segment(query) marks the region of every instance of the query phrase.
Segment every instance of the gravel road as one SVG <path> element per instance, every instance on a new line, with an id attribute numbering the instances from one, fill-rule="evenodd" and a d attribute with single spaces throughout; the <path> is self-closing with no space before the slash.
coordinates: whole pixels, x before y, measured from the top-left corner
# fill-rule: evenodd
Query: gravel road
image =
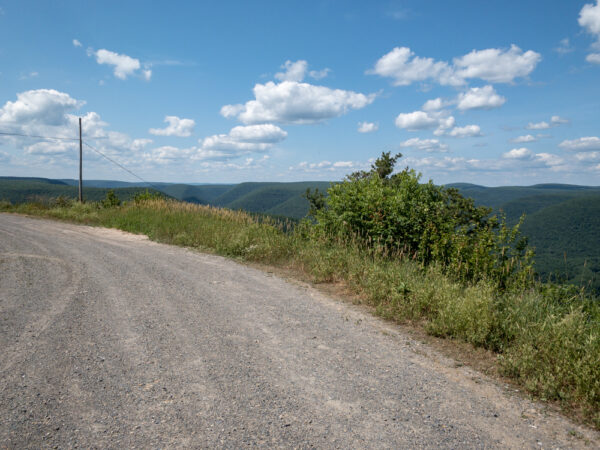
<path id="1" fill-rule="evenodd" d="M 433 350 L 403 334 L 401 329 L 362 312 L 358 308 L 328 298 L 310 287 L 292 283 L 224 258 L 151 242 L 143 236 L 0 213 L 0 448 L 80 447 L 113 448 L 239 448 L 244 447 L 329 448 L 596 448 L 598 433 L 576 425 L 475 372 L 436 354 Z"/>

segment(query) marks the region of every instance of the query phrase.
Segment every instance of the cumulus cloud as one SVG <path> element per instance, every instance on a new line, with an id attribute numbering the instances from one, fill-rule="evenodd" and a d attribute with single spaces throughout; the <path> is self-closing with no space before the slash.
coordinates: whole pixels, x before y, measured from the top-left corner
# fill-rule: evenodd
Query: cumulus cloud
<path id="1" fill-rule="evenodd" d="M 398 145 L 402 148 L 413 148 L 421 151 L 430 152 L 446 152 L 448 149 L 448 145 L 441 142 L 437 139 L 426 139 L 412 138 L 402 142 Z"/>
<path id="2" fill-rule="evenodd" d="M 446 100 L 443 99 L 438 97 L 438 98 L 433 99 L 426 101 L 422 108 L 423 111 L 438 111 L 452 104 L 453 104 L 453 102 Z"/>
<path id="3" fill-rule="evenodd" d="M 455 118 L 447 113 L 447 111 L 415 111 L 410 113 L 402 113 L 397 116 L 395 120 L 395 124 L 399 128 L 405 129 L 409 131 L 415 131 L 435 128 L 434 133 L 437 136 L 442 136 L 450 129 L 454 127 L 455 123 Z"/>
<path id="4" fill-rule="evenodd" d="M 11 157 L 8 153 L 1 151 L 0 152 L 0 162 L 5 163 L 6 163 L 10 162 L 11 158 Z"/>
<path id="5" fill-rule="evenodd" d="M 143 67 L 139 59 L 131 57 L 127 55 L 114 52 L 104 49 L 95 50 L 88 48 L 87 52 L 89 56 L 94 56 L 98 64 L 113 66 L 113 74 L 118 78 L 124 80 L 131 76 L 137 75 L 148 82 L 152 76 L 152 72 L 147 65 Z"/>
<path id="6" fill-rule="evenodd" d="M 358 125 L 358 132 L 361 133 L 369 133 L 377 131 L 379 127 L 378 124 L 370 122 L 359 122 Z"/>
<path id="7" fill-rule="evenodd" d="M 124 133 L 108 130 L 108 124 L 101 119 L 100 115 L 95 112 L 91 112 L 75 114 L 86 102 L 72 98 L 69 94 L 50 89 L 28 90 L 18 94 L 16 101 L 8 101 L 0 109 L 0 128 L 18 133 L 65 138 L 73 141 L 54 140 L 42 141 L 33 141 L 21 138 L 17 144 L 27 155 L 47 156 L 58 155 L 62 157 L 75 158 L 77 154 L 78 145 L 75 141 L 78 136 L 79 118 L 82 117 L 82 130 L 84 139 L 106 154 L 121 156 L 131 154 L 140 150 L 151 141 L 146 139 L 133 139 Z M 90 154 L 90 158 L 94 158 L 94 154 Z M 2 138 L 6 140 L 15 138 Z"/>
<path id="8" fill-rule="evenodd" d="M 600 53 L 591 53 L 586 56 L 586 61 L 587 61 L 594 64 L 600 64 Z"/>
<path id="9" fill-rule="evenodd" d="M 455 127 L 447 133 L 448 136 L 460 138 L 482 136 L 481 130 L 478 125 L 467 125 L 463 127 Z"/>
<path id="10" fill-rule="evenodd" d="M 502 157 L 506 159 L 513 159 L 522 160 L 531 159 L 533 156 L 533 152 L 527 148 L 523 147 L 521 148 L 517 148 L 510 150 L 510 151 L 503 154 Z"/>
<path id="11" fill-rule="evenodd" d="M 82 47 L 82 43 L 78 40 L 77 39 L 73 39 L 72 42 L 73 46 L 78 47 Z"/>
<path id="12" fill-rule="evenodd" d="M 36 90 L 30 90 L 17 94 L 17 100 L 13 102 L 9 101 L 0 109 L 0 124 L 8 126 L 23 126 L 33 124 L 42 124 L 52 126 L 62 125 L 66 123 L 66 113 L 78 109 L 85 104 L 85 102 L 74 99 L 65 93 L 50 89 L 40 89 Z"/>
<path id="13" fill-rule="evenodd" d="M 493 48 L 482 50 L 475 50 L 461 57 L 454 58 L 452 64 L 442 61 L 436 61 L 432 58 L 417 57 L 409 47 L 397 47 L 380 58 L 372 69 L 366 73 L 375 74 L 393 79 L 393 84 L 397 86 L 406 86 L 415 82 L 428 81 L 436 82 L 441 85 L 459 86 L 465 84 L 467 79 L 481 79 L 493 83 L 512 83 L 515 79 L 528 76 L 541 60 L 541 55 L 531 50 L 524 52 L 514 44 L 508 49 L 501 49 Z"/>
<path id="14" fill-rule="evenodd" d="M 567 124 L 571 122 L 568 119 L 559 117 L 561 116 L 552 116 L 550 122 L 552 125 L 557 126 L 563 124 Z"/>
<path id="15" fill-rule="evenodd" d="M 559 44 L 554 50 L 561 55 L 569 53 L 573 51 L 574 51 L 574 49 L 571 45 L 569 38 L 563 38 L 559 43 Z"/>
<path id="16" fill-rule="evenodd" d="M 351 161 L 339 161 L 333 162 L 326 160 L 318 162 L 311 163 L 304 161 L 294 166 L 290 166 L 288 170 L 291 171 L 300 171 L 308 173 L 331 172 L 338 172 L 347 173 L 353 170 L 366 169 L 368 164 Z"/>
<path id="17" fill-rule="evenodd" d="M 576 153 L 575 157 L 578 161 L 589 162 L 593 162 L 600 161 L 600 151 L 592 151 L 588 152 Z"/>
<path id="18" fill-rule="evenodd" d="M 584 5 L 581 10 L 578 21 L 579 25 L 596 38 L 596 42 L 591 45 L 596 50 L 600 50 L 600 0 L 597 0 L 595 5 L 592 3 Z M 588 62 L 600 64 L 600 53 L 596 52 L 587 55 L 586 59 Z"/>
<path id="19" fill-rule="evenodd" d="M 374 101 L 375 94 L 367 95 L 350 91 L 335 89 L 293 81 L 284 81 L 280 83 L 268 82 L 264 84 L 256 84 L 253 90 L 255 98 L 242 105 L 226 105 L 221 108 L 221 114 L 228 118 L 236 117 L 245 124 L 255 124 L 272 122 L 296 124 L 304 124 L 317 123 L 331 118 L 340 116 L 353 109 L 361 109 Z"/>
<path id="20" fill-rule="evenodd" d="M 535 154 L 535 159 L 540 162 L 547 166 L 551 166 L 552 167 L 562 165 L 564 162 L 563 158 L 559 157 L 558 155 L 546 153 L 537 153 L 539 154 Z"/>
<path id="21" fill-rule="evenodd" d="M 506 102 L 505 98 L 497 94 L 494 88 L 490 85 L 485 85 L 487 86 L 471 88 L 466 92 L 459 94 L 457 108 L 461 111 L 475 109 L 491 109 L 500 107 Z"/>
<path id="22" fill-rule="evenodd" d="M 200 141 L 200 147 L 198 153 L 198 159 L 225 159 L 238 156 L 250 152 L 259 152 L 267 150 L 283 140 L 287 137 L 287 132 L 275 125 L 271 124 L 259 124 L 261 125 L 239 126 L 235 127 L 227 134 L 221 134 L 210 136 Z"/>
<path id="23" fill-rule="evenodd" d="M 401 113 L 395 118 L 395 123 L 398 128 L 406 129 L 409 131 L 413 131 L 433 128 L 439 126 L 439 119 L 425 111 L 416 111 L 409 113 Z"/>
<path id="24" fill-rule="evenodd" d="M 309 72 L 309 76 L 317 80 L 327 77 L 328 75 L 331 71 L 331 69 L 327 68 L 320 70 L 312 70 Z"/>
<path id="25" fill-rule="evenodd" d="M 505 50 L 492 48 L 479 51 L 475 50 L 462 57 L 454 59 L 454 64 L 457 75 L 462 78 L 478 78 L 493 83 L 512 83 L 517 78 L 528 76 L 535 68 L 541 60 L 541 55 L 531 50 L 524 52 L 517 46 L 513 44 L 509 49 Z"/>
<path id="26" fill-rule="evenodd" d="M 275 73 L 275 78 L 282 81 L 294 81 L 298 82 L 302 81 L 305 77 L 306 72 L 308 67 L 307 61 L 303 60 L 299 60 L 295 62 L 288 60 L 280 67 L 286 71 L 282 72 Z"/>
<path id="27" fill-rule="evenodd" d="M 541 130 L 548 129 L 552 126 L 547 122 L 543 121 L 542 122 L 534 123 L 530 122 L 526 127 L 526 129 L 533 130 Z"/>
<path id="28" fill-rule="evenodd" d="M 162 129 L 152 128 L 149 131 L 150 134 L 161 136 L 168 136 L 189 137 L 193 133 L 195 125 L 195 121 L 191 119 L 180 118 L 176 116 L 165 116 L 164 122 L 168 123 L 167 127 Z"/>
<path id="29" fill-rule="evenodd" d="M 530 134 L 522 136 L 519 136 L 510 140 L 510 142 L 515 143 L 525 143 L 538 141 L 536 137 Z"/>
<path id="30" fill-rule="evenodd" d="M 327 68 L 320 70 L 314 70 L 308 71 L 308 63 L 304 60 L 299 60 L 295 62 L 288 60 L 280 67 L 285 71 L 275 73 L 275 78 L 281 81 L 294 81 L 299 82 L 303 81 L 307 73 L 310 77 L 318 80 L 326 77 L 329 73 L 331 69 Z"/>
<path id="31" fill-rule="evenodd" d="M 560 117 L 561 116 L 553 115 L 549 121 L 550 122 L 543 121 L 535 123 L 531 122 L 524 128 L 534 130 L 542 130 L 547 129 L 570 123 L 568 119 Z"/>
<path id="32" fill-rule="evenodd" d="M 464 80 L 455 76 L 452 69 L 447 62 L 436 61 L 432 58 L 424 58 L 417 56 L 409 47 L 397 47 L 380 58 L 376 63 L 373 69 L 369 70 L 367 74 L 375 74 L 393 79 L 393 85 L 398 86 L 405 86 L 416 82 L 430 80 L 435 81 L 443 85 L 460 85 L 464 83 Z"/>
<path id="33" fill-rule="evenodd" d="M 582 137 L 577 139 L 571 140 L 565 140 L 559 144 L 559 147 L 565 150 L 583 152 L 600 150 L 600 138 L 593 136 L 588 137 Z"/>

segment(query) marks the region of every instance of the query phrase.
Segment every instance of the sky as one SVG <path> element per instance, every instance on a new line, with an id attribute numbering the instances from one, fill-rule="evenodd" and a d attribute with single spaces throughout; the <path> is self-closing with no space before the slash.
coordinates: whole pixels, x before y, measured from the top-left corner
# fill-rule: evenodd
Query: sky
<path id="1" fill-rule="evenodd" d="M 552 183 L 600 185 L 600 0 L 511 0 L 275 1 L 54 1 L 0 0 L 0 176 L 78 177 L 78 118 L 83 118 L 84 179 L 112 179 L 130 181 L 144 180 L 195 183 L 232 183 L 250 181 L 339 180 L 353 171 L 365 169 L 383 152 L 403 153 L 399 168 L 410 166 L 438 184 L 466 182 L 489 186 Z"/>

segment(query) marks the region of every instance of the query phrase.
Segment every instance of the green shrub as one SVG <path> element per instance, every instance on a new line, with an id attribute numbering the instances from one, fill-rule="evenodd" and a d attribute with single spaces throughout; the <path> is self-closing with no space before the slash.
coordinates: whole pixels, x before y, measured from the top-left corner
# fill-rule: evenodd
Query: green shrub
<path id="1" fill-rule="evenodd" d="M 368 172 L 357 172 L 346 177 L 344 181 L 331 186 L 326 197 L 319 193 L 306 192 L 310 203 L 315 232 L 336 239 L 360 239 L 372 248 L 383 248 L 389 255 L 406 256 L 419 260 L 424 266 L 439 262 L 445 268 L 447 273 L 463 281 L 493 280 L 502 290 L 510 285 L 527 286 L 532 280 L 532 253 L 527 247 L 527 242 L 519 237 L 519 224 L 511 228 L 507 226 L 505 221 L 490 215 L 490 208 L 475 206 L 473 200 L 462 197 L 456 189 L 440 187 L 430 182 L 420 184 L 420 174 L 408 168 L 392 175 L 394 164 L 401 154 L 391 157 L 389 153 L 383 153 Z"/>
<path id="2" fill-rule="evenodd" d="M 113 208 L 121 205 L 121 201 L 115 193 L 114 190 L 110 189 L 107 193 L 105 199 L 103 199 L 101 203 L 102 207 L 107 208 Z"/>

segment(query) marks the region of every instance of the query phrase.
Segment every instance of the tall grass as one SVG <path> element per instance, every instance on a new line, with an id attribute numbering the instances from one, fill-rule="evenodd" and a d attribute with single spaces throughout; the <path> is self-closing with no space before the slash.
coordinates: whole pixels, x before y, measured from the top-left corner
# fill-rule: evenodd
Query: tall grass
<path id="1" fill-rule="evenodd" d="M 283 232 L 284 225 L 237 212 L 200 205 L 155 199 L 103 209 L 100 204 L 56 203 L 33 203 L 13 206 L 7 203 L 0 203 L 0 210 L 38 215 L 93 225 L 99 225 L 147 235 L 155 241 L 195 248 L 245 260 L 286 267 L 311 278 L 316 282 L 342 282 L 381 316 L 400 322 L 409 320 L 420 324 L 432 335 L 459 339 L 497 352 L 500 371 L 523 385 L 527 390 L 543 399 L 557 401 L 567 408 L 578 411 L 600 429 L 600 302 L 575 289 L 549 285 L 538 285 L 527 290 L 499 292 L 494 283 L 483 280 L 473 283 L 460 282 L 445 275 L 444 268 L 434 265 L 424 267 L 408 255 L 390 255 L 349 238 L 326 238 L 312 231 L 310 224 L 299 224 L 293 232 Z"/>

